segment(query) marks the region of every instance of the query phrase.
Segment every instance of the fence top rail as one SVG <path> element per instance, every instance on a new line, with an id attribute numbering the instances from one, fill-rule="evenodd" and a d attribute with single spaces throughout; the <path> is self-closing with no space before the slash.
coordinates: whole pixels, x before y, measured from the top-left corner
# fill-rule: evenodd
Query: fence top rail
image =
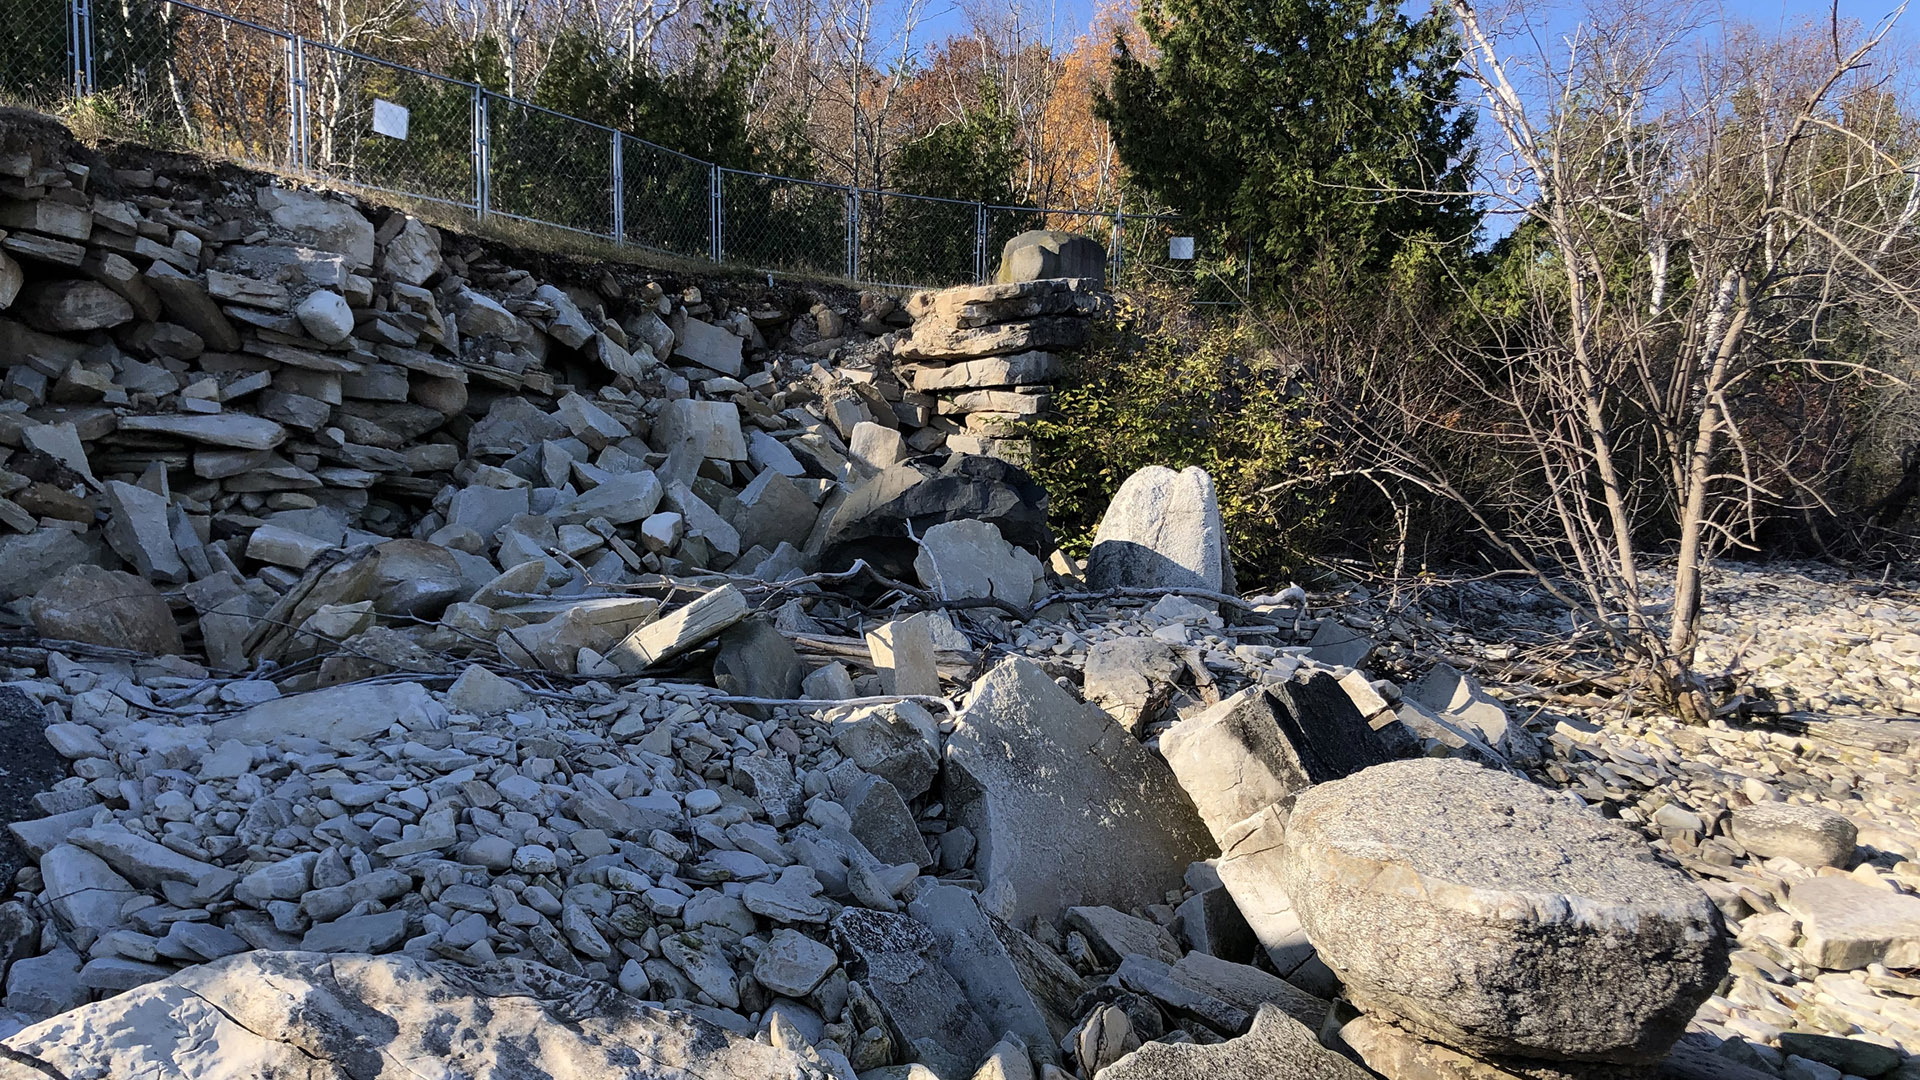
<path id="1" fill-rule="evenodd" d="M 857 190 L 846 185 L 823 181 L 810 180 L 763 173 L 755 171 L 736 169 L 717 165 L 717 171 L 724 175 L 728 174 L 750 178 L 775 181 L 813 187 L 830 189 L 844 193 L 852 193 Z"/>
<path id="2" fill-rule="evenodd" d="M 297 35 L 287 31 L 223 12 L 214 10 L 191 3 L 186 0 L 163 0 L 166 4 L 215 18 L 227 22 L 239 25 L 274 36 L 286 41 L 292 41 Z"/>
<path id="3" fill-rule="evenodd" d="M 696 156 L 654 143 L 623 131 L 619 133 L 623 138 L 639 144 L 649 149 L 665 153 L 708 169 L 714 168 L 712 164 Z"/>
<path id="4" fill-rule="evenodd" d="M 488 98 L 547 114 L 553 117 L 596 129 L 609 134 L 628 134 L 612 127 L 587 120 L 549 108 L 541 106 L 489 90 L 482 87 L 480 92 Z"/>
<path id="5" fill-rule="evenodd" d="M 872 196 L 878 198 L 893 198 L 946 203 L 978 208 L 986 205 L 977 200 L 969 200 L 866 188 L 851 189 L 864 196 Z"/>
<path id="6" fill-rule="evenodd" d="M 1010 211 L 1033 214 L 1078 216 L 1114 218 L 1120 216 L 1120 212 L 1114 209 L 1065 209 L 995 204 L 987 203 L 985 208 L 992 211 Z"/>
<path id="7" fill-rule="evenodd" d="M 354 49 L 307 38 L 301 38 L 303 47 L 310 47 L 394 69 L 418 76 L 473 90 L 481 88 L 474 83 L 391 60 L 371 55 Z M 170 3 L 178 3 L 180 0 L 165 0 Z"/>

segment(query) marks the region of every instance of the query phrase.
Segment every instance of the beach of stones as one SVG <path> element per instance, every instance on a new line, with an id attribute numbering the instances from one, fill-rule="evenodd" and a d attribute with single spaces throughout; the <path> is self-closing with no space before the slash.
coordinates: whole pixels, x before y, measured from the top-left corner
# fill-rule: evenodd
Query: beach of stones
<path id="1" fill-rule="evenodd" d="M 1199 469 L 1146 468 L 1120 487 L 1084 561 L 1057 551 L 1021 431 L 1109 305 L 1096 280 L 1014 282 L 906 296 L 782 289 L 542 264 L 388 210 L 241 172 L 96 155 L 35 124 L 0 125 L 0 619 L 0 718 L 15 735 L 12 899 L 0 905 L 6 1029 L 0 1076 L 676 1076 L 934 1078 L 1919 1076 L 1920 826 L 1913 813 L 1920 609 L 1912 586 L 1814 565 L 1716 568 L 1701 653 L 1730 705 L 1708 726 L 1678 725 L 1577 647 L 1587 631 L 1510 579 L 1377 593 L 1337 580 L 1263 596 L 1240 591 L 1211 479 Z"/>

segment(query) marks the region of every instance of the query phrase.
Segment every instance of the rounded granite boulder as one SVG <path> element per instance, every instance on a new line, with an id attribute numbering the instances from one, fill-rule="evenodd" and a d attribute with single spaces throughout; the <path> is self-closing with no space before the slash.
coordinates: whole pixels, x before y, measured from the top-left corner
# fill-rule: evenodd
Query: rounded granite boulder
<path id="1" fill-rule="evenodd" d="M 1706 893 L 1677 870 L 1659 862 L 1641 837 L 1571 800 L 1516 777 L 1451 758 L 1387 762 L 1301 794 L 1288 824 L 1283 883 L 1310 940 L 1357 1006 L 1429 1039 L 1475 1053 L 1555 1060 L 1651 1063 L 1665 1054 L 1729 968 L 1723 920 Z"/>

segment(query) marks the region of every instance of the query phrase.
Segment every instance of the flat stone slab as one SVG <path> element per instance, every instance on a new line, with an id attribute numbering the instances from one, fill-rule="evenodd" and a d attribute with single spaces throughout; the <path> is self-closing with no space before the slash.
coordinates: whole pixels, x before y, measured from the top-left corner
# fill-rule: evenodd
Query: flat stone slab
<path id="1" fill-rule="evenodd" d="M 1386 1014 L 1421 1036 L 1473 1053 L 1649 1065 L 1667 1052 L 1728 969 L 1726 933 L 1709 895 L 1679 871 L 1657 862 L 1644 841 L 1621 825 L 1519 778 L 1449 758 L 1389 762 L 1314 788 L 1299 796 L 1286 827 L 1283 886 L 1320 958 L 1340 977 L 1349 999 L 1366 1012 Z"/>
<path id="2" fill-rule="evenodd" d="M 440 709 L 419 683 L 343 685 L 264 702 L 239 715 L 212 724 L 211 739 L 216 743 L 229 739 L 270 744 L 290 736 L 306 736 L 336 744 L 363 740 L 383 732 L 399 719 L 423 720 L 430 710 Z"/>
<path id="3" fill-rule="evenodd" d="M 940 942 L 928 928 L 909 916 L 849 907 L 834 920 L 833 930 L 843 952 L 858 960 L 849 973 L 862 980 L 907 1045 L 901 1049 L 943 1077 L 968 1076 L 991 1049 L 997 1036 L 970 1004 L 962 988 L 940 963 Z"/>
<path id="4" fill-rule="evenodd" d="M 1817 877 L 1791 882 L 1784 908 L 1801 921 L 1801 953 L 1811 963 L 1829 970 L 1854 970 L 1876 962 L 1897 968 L 1920 967 L 1920 898 L 1878 889 L 1847 877 Z"/>

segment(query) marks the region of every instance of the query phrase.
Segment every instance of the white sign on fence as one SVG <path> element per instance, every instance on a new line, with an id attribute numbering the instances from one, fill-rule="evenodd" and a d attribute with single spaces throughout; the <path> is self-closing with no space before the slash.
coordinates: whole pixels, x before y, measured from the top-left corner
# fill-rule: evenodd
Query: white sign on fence
<path id="1" fill-rule="evenodd" d="M 1176 236 L 1169 239 L 1169 259 L 1174 260 L 1192 260 L 1194 256 L 1194 238 L 1190 236 Z"/>
<path id="2" fill-rule="evenodd" d="M 401 140 L 407 139 L 409 125 L 410 113 L 407 107 L 382 99 L 376 98 L 373 105 L 372 129 L 374 133 L 384 135 Z"/>

